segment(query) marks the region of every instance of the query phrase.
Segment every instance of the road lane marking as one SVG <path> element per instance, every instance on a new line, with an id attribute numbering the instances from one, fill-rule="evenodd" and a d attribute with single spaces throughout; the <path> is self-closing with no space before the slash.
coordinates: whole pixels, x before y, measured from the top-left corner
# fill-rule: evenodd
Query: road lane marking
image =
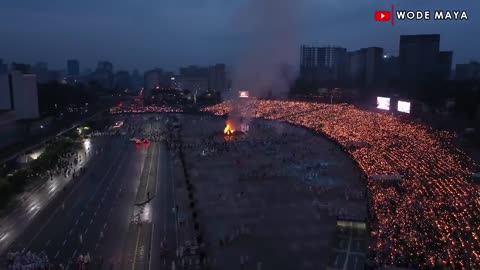
<path id="1" fill-rule="evenodd" d="M 155 148 L 154 147 L 152 151 L 153 153 L 150 159 L 149 167 L 147 177 L 147 184 L 145 190 L 145 197 L 147 197 L 149 184 L 150 182 L 150 177 L 152 165 L 154 157 L 155 157 L 154 152 Z"/>
<path id="2" fill-rule="evenodd" d="M 149 252 L 149 259 L 148 266 L 147 270 L 150 270 L 151 268 L 151 256 L 153 244 L 154 227 L 154 223 L 152 221 L 152 227 L 151 236 Z"/>
<path id="3" fill-rule="evenodd" d="M 75 250 L 72 256 L 73 259 L 77 253 L 77 250 Z"/>
<path id="4" fill-rule="evenodd" d="M 75 223 L 75 225 L 78 225 L 79 220 L 77 219 Z"/>
<path id="5" fill-rule="evenodd" d="M 107 222 L 105 222 L 103 228 L 105 229 L 107 225 Z"/>
<path id="6" fill-rule="evenodd" d="M 88 228 L 86 228 L 84 232 L 84 235 L 86 235 L 88 231 Z"/>
<path id="7" fill-rule="evenodd" d="M 67 241 L 66 239 L 65 239 L 62 244 L 62 246 L 66 246 L 65 245 Z"/>
<path id="8" fill-rule="evenodd" d="M 90 220 L 90 226 L 93 222 L 93 219 Z"/>
<path id="9" fill-rule="evenodd" d="M 47 248 L 48 247 L 51 241 L 50 238 L 46 243 Z"/>
<path id="10" fill-rule="evenodd" d="M 58 250 L 55 255 L 54 258 L 56 259 L 58 257 L 60 250 Z"/>
<path id="11" fill-rule="evenodd" d="M 83 210 L 80 214 L 80 217 L 82 217 L 84 213 Z"/>
<path id="12" fill-rule="evenodd" d="M 69 235 L 71 235 L 73 231 L 73 230 L 72 228 L 69 232 Z"/>
<path id="13" fill-rule="evenodd" d="M 135 268 L 136 261 L 137 257 L 138 248 L 140 237 L 141 227 L 139 227 L 139 229 L 137 233 L 136 246 L 135 245 L 134 257 L 132 263 L 132 268 L 130 269 L 134 270 Z"/>
<path id="14" fill-rule="evenodd" d="M 96 210 L 94 213 L 94 216 L 96 216 L 97 212 Z"/>

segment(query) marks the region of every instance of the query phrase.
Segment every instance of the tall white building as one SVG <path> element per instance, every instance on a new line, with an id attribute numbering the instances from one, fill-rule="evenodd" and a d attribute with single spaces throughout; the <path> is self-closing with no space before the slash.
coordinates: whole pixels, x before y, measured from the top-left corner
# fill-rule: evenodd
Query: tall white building
<path id="1" fill-rule="evenodd" d="M 36 75 L 32 74 L 24 74 L 18 71 L 14 71 L 10 74 L 11 86 L 11 91 L 13 94 L 13 109 L 15 112 L 18 120 L 39 118 L 38 96 L 37 81 Z"/>

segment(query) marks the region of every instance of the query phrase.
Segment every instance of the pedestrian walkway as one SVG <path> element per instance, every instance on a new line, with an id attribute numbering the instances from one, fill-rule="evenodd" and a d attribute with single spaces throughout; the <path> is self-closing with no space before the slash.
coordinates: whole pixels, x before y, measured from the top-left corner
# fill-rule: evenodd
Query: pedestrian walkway
<path id="1" fill-rule="evenodd" d="M 37 181 L 32 181 L 31 185 L 26 187 L 24 192 L 15 196 L 13 200 L 12 206 L 0 213 L 0 254 L 4 254 L 7 249 L 32 221 L 35 216 L 50 203 L 59 192 L 64 191 L 66 187 L 72 180 L 77 178 L 87 165 L 91 157 L 101 154 L 100 141 L 93 143 L 87 138 L 81 148 L 76 151 L 70 158 L 70 162 L 66 162 L 72 165 L 67 168 L 59 170 L 61 172 L 49 178 Z M 78 157 L 78 162 L 72 162 L 72 160 Z"/>

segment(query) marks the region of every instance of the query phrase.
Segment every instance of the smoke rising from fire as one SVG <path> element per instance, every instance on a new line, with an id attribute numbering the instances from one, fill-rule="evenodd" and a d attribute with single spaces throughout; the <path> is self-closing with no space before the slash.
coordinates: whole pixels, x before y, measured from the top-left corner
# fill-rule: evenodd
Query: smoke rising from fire
<path id="1" fill-rule="evenodd" d="M 300 13 L 303 0 L 247 0 L 245 6 L 234 19 L 233 30 L 245 33 L 246 38 L 244 47 L 239 60 L 233 71 L 232 84 L 233 95 L 238 94 L 239 90 L 244 89 L 249 91 L 251 96 L 264 97 L 270 94 L 274 97 L 285 97 L 298 72 L 298 65 L 299 49 L 298 38 Z"/>

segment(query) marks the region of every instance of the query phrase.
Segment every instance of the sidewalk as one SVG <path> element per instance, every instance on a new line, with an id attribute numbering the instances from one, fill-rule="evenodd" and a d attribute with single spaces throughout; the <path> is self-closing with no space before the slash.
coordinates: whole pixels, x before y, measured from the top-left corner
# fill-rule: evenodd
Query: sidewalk
<path id="1" fill-rule="evenodd" d="M 100 140 L 93 140 L 96 142 L 92 142 L 88 138 L 77 152 L 80 158 L 78 163 L 72 167 L 72 172 L 68 176 L 62 175 L 57 175 L 50 179 L 39 179 L 26 187 L 25 191 L 15 196 L 7 209 L 0 212 L 0 254 L 4 254 L 8 248 L 16 239 L 28 226 L 39 212 L 47 207 L 56 196 L 61 191 L 75 179 L 78 178 L 80 169 L 86 167 L 92 157 L 99 155 L 102 143 Z M 70 161 L 73 161 L 75 155 L 72 155 Z"/>

